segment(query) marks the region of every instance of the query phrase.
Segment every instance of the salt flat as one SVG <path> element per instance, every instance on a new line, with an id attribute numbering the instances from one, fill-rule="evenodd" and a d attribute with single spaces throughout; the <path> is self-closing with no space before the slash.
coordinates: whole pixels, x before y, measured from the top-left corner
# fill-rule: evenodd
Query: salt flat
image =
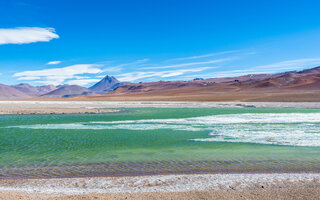
<path id="1" fill-rule="evenodd" d="M 0 101 L 0 114 L 60 114 L 95 113 L 100 113 L 115 112 L 118 110 L 111 110 L 118 108 L 187 108 L 240 108 L 244 107 L 269 108 L 320 108 L 320 102 L 193 102 L 187 101 L 189 102 L 155 101 Z"/>

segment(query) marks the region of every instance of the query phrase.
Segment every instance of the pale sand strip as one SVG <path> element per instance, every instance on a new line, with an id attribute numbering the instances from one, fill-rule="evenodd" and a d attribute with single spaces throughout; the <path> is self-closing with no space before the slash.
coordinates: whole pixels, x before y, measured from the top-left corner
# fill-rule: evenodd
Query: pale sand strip
<path id="1" fill-rule="evenodd" d="M 3 114 L 68 114 L 91 113 L 100 113 L 117 112 L 119 108 L 241 108 L 245 107 L 268 108 L 320 108 L 320 102 L 170 102 L 142 101 L 0 101 L 0 115 Z"/>
<path id="2" fill-rule="evenodd" d="M 89 104 L 85 104 L 74 102 L 68 102 L 64 103 L 56 102 L 46 102 L 28 101 L 24 102 L 14 101 L 0 101 L 0 115 L 24 114 L 94 114 L 103 113 L 118 112 L 119 110 L 114 109 L 110 109 L 103 106 L 96 106 Z"/>
<path id="3" fill-rule="evenodd" d="M 320 195 L 320 173 L 273 173 L 271 174 L 214 174 L 172 175 L 138 176 L 126 177 L 102 177 L 80 178 L 42 179 L 0 180 L 0 199 L 217 199 L 315 199 L 319 199 Z"/>
<path id="4" fill-rule="evenodd" d="M 320 185 L 320 173 L 280 173 L 244 174 L 196 174 L 174 175 L 131 176 L 117 177 L 99 177 L 77 178 L 65 178 L 43 179 L 4 179 L 0 180 L 0 191 L 33 193 L 56 194 L 63 194 L 70 195 L 96 193 L 135 193 L 158 192 L 168 192 L 203 191 L 215 191 L 242 190 L 264 188 L 274 189 L 281 188 L 296 188 L 305 185 Z"/>

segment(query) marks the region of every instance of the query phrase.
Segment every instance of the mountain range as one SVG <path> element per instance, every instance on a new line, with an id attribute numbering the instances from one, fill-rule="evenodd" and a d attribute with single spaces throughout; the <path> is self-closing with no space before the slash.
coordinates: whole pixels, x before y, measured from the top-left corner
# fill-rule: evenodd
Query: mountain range
<path id="1" fill-rule="evenodd" d="M 181 101 L 185 100 L 204 101 L 232 101 L 236 100 L 245 101 L 287 101 L 288 99 L 299 101 L 320 101 L 320 66 L 314 68 L 297 71 L 292 71 L 273 74 L 251 74 L 243 76 L 220 78 L 213 78 L 205 79 L 199 78 L 189 81 L 169 81 L 147 82 L 133 83 L 121 82 L 112 76 L 107 76 L 91 87 L 87 88 L 76 85 L 64 85 L 56 87 L 52 85 L 40 86 L 35 87 L 24 83 L 11 86 L 0 84 L 0 99 L 7 99 L 47 98 L 56 98 L 69 97 L 70 100 L 74 99 L 103 100 L 177 100 Z"/>
<path id="2" fill-rule="evenodd" d="M 105 76 L 102 80 L 91 87 L 87 88 L 77 85 L 63 85 L 55 86 L 53 85 L 35 86 L 25 83 L 15 85 L 7 86 L 9 85 L 0 84 L 0 99 L 14 99 L 47 98 L 60 98 L 80 96 L 84 96 L 97 95 L 105 92 L 109 92 L 124 84 L 128 84 L 126 82 L 122 82 L 118 81 L 115 77 L 111 76 Z"/>

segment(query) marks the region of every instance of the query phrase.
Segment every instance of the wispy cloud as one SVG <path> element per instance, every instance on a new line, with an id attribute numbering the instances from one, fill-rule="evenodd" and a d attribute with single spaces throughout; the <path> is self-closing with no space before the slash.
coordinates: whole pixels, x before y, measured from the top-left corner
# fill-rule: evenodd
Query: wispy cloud
<path id="1" fill-rule="evenodd" d="M 279 62 L 268 65 L 264 65 L 253 67 L 256 69 L 281 69 L 279 68 L 285 69 L 292 68 L 305 67 L 311 65 L 316 65 L 320 64 L 320 58 L 302 58 L 304 59 L 300 59 L 288 60 Z"/>
<path id="2" fill-rule="evenodd" d="M 60 61 L 51 61 L 46 64 L 48 65 L 53 65 L 60 64 L 62 62 Z"/>
<path id="3" fill-rule="evenodd" d="M 300 70 L 308 67 L 320 65 L 320 58 L 302 58 L 304 59 L 299 59 L 289 60 L 273 63 L 272 63 L 268 65 L 261 65 L 244 69 L 230 70 L 214 72 L 215 73 L 198 74 L 197 76 L 204 78 L 214 78 L 229 77 L 233 77 L 251 74 L 268 74 L 277 73 L 281 72 L 288 71 Z M 194 78 L 194 76 L 185 76 L 185 78 Z"/>
<path id="4" fill-rule="evenodd" d="M 113 66 L 108 67 L 103 70 L 105 72 L 119 72 L 123 70 L 123 67 L 129 67 L 127 66 L 135 67 L 141 64 L 149 61 L 149 59 L 139 59 L 141 60 L 137 60 L 133 62 L 126 63 Z"/>
<path id="5" fill-rule="evenodd" d="M 122 64 L 115 66 L 113 67 L 119 67 L 130 66 L 139 64 L 144 63 L 149 61 L 149 59 L 144 58 L 146 59 L 135 60 L 137 61 Z"/>
<path id="6" fill-rule="evenodd" d="M 54 32 L 56 31 L 52 28 L 48 28 L 30 27 L 19 27 L 21 28 L 4 29 L 0 29 L 0 45 L 7 44 L 24 44 L 38 42 L 47 42 L 53 39 L 56 39 L 60 37 Z"/>
<path id="7" fill-rule="evenodd" d="M 108 67 L 103 69 L 104 72 L 108 73 L 119 72 L 123 70 L 123 69 L 124 68 L 115 66 L 113 67 Z"/>
<path id="8" fill-rule="evenodd" d="M 184 69 L 176 70 L 162 71 L 158 71 L 140 72 L 133 72 L 116 75 L 120 81 L 134 81 L 146 78 L 156 77 L 163 78 L 178 76 L 182 75 L 186 73 L 194 72 L 198 72 L 206 70 L 210 68 L 211 67 L 201 67 L 203 68 Z"/>
<path id="9" fill-rule="evenodd" d="M 207 61 L 195 62 L 183 63 L 171 65 L 161 66 L 152 67 L 148 67 L 140 68 L 141 69 L 167 69 L 172 68 L 187 67 L 201 65 L 211 64 L 225 62 L 237 59 L 237 57 L 233 57 L 229 58 L 225 58 L 212 60 Z"/>
<path id="10" fill-rule="evenodd" d="M 214 53 L 209 54 L 205 54 L 196 56 L 184 57 L 180 58 L 176 58 L 167 60 L 168 61 L 177 61 L 190 60 L 204 58 L 216 56 L 228 54 L 237 53 L 241 51 L 239 50 L 232 50 L 230 51 L 226 51 Z"/>
<path id="11" fill-rule="evenodd" d="M 102 72 L 103 71 L 99 68 L 100 66 L 101 65 L 93 64 L 77 64 L 79 65 L 74 65 L 66 67 L 60 68 L 56 68 L 40 70 L 32 71 L 27 71 L 16 73 L 12 76 L 17 77 L 18 77 L 18 80 L 37 80 L 36 83 L 55 84 L 53 85 L 63 84 L 66 80 L 73 79 L 77 78 L 79 75 L 88 74 L 97 74 Z M 82 80 L 80 79 L 78 78 L 78 80 Z"/>

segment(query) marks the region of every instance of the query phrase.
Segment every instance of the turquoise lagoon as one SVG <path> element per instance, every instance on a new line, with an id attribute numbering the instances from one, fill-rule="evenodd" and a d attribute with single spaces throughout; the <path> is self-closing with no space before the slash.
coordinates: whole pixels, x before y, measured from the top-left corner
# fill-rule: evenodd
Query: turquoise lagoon
<path id="1" fill-rule="evenodd" d="M 203 173 L 274 172 L 311 172 L 320 171 L 320 109 L 269 109 L 247 108 L 138 108 L 136 109 L 122 109 L 119 113 L 75 115 L 6 115 L 0 116 L 0 178 L 36 178 L 133 175 L 179 173 Z"/>

